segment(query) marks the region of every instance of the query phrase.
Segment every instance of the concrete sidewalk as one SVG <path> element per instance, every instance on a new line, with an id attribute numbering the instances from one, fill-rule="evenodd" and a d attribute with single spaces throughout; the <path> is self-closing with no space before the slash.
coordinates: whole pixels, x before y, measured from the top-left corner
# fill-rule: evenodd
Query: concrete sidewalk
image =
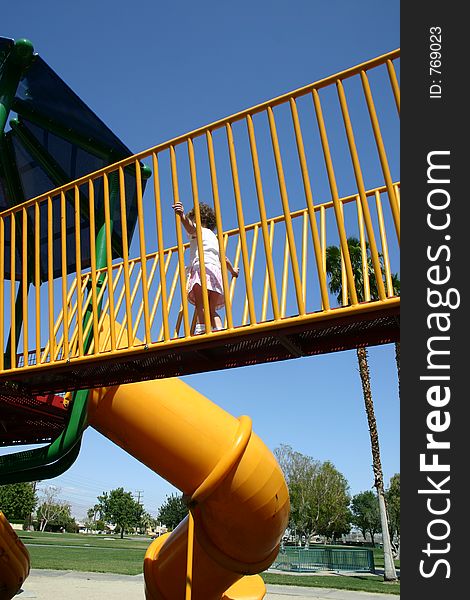
<path id="1" fill-rule="evenodd" d="M 30 574 L 23 586 L 22 591 L 15 597 L 19 600 L 33 599 L 46 600 L 113 600 L 117 597 L 122 597 L 128 600 L 144 600 L 144 592 L 143 575 L 130 576 L 110 574 L 52 570 L 32 569 Z M 347 591 L 331 589 L 267 585 L 267 594 L 265 600 L 400 600 L 398 595 Z"/>

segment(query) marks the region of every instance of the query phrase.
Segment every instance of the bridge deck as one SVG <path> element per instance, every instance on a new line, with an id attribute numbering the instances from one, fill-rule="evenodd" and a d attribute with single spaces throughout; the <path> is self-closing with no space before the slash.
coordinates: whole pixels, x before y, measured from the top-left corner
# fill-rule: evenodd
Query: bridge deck
<path id="1" fill-rule="evenodd" d="M 399 89 L 395 69 L 400 54 L 397 50 L 161 144 L 0 213 L 0 401 L 9 406 L 6 411 L 18 410 L 15 394 L 32 400 L 39 395 L 243 366 L 397 341 L 399 337 L 399 252 L 400 230 L 399 139 Z M 223 331 L 194 336 L 194 314 L 186 293 L 187 242 L 180 218 L 171 209 L 172 204 L 183 200 L 187 211 L 194 206 L 198 255 L 203 256 L 200 203 L 211 203 L 215 216 L 224 292 Z M 208 331 L 208 294 L 201 260 L 202 290 Z M 47 408 L 49 434 L 53 435 L 56 420 L 64 417 Z M 230 281 L 225 256 L 240 270 L 239 277 Z"/>

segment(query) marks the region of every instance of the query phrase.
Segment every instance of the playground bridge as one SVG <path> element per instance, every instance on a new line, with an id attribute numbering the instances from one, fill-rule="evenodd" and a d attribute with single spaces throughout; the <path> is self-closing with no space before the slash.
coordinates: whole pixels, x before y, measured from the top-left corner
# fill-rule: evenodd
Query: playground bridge
<path id="1" fill-rule="evenodd" d="M 266 591 L 259 574 L 274 561 L 289 514 L 289 494 L 280 467 L 253 431 L 249 417 L 234 418 L 173 376 L 392 342 L 399 339 L 399 290 L 400 184 L 397 176 L 399 93 L 396 71 L 399 55 L 397 50 L 129 157 L 122 143 L 37 59 L 31 69 L 32 49 L 28 41 L 0 40 L 0 84 L 5 85 L 0 110 L 13 106 L 19 115 L 6 135 L 0 114 L 0 270 L 0 445 L 50 444 L 0 457 L 0 484 L 48 479 L 66 471 L 78 457 L 84 428 L 90 425 L 178 487 L 187 498 L 190 514 L 169 537 L 161 537 L 150 546 L 144 561 L 146 598 L 262 599 Z M 170 207 L 180 201 L 194 206 L 199 257 L 203 257 L 200 202 L 214 205 L 225 299 L 224 329 L 211 332 L 204 260 L 200 262 L 206 333 L 194 335 L 195 318 L 186 295 L 187 246 L 180 219 Z M 0 588 L 13 598 L 29 572 L 29 559 L 0 519 L 3 568 Z M 86 165 L 98 158 L 108 165 L 24 202 L 26 181 L 45 177 L 58 184 L 76 169 L 78 153 L 87 150 Z M 44 77 L 53 80 L 62 98 L 51 119 L 40 97 Z M 13 97 L 21 76 L 15 69 L 22 57 L 30 93 Z M 69 103 L 75 105 L 76 128 L 57 122 Z M 229 281 L 225 256 L 241 271 L 238 278 Z M 97 133 L 94 147 L 85 131 Z M 36 99 L 38 111 L 28 100 Z"/>
<path id="2" fill-rule="evenodd" d="M 6 353 L 0 354 L 1 384 L 5 395 L 14 381 L 33 395 L 172 376 L 396 341 L 398 337 L 399 296 L 397 290 L 399 227 L 399 181 L 391 175 L 397 163 L 396 121 L 399 109 L 399 93 L 394 64 L 399 55 L 398 50 L 159 145 L 0 213 L 0 343 Z M 170 205 L 178 200 L 195 207 L 198 245 L 201 249 L 199 202 L 211 198 L 215 210 L 225 296 L 225 329 L 214 332 L 193 336 L 194 318 L 185 292 L 187 249 L 179 217 L 175 217 Z M 327 277 L 338 277 L 329 261 L 328 246 L 340 249 L 339 295 L 332 295 Z M 229 281 L 224 256 L 228 255 L 240 270 L 240 278 Z M 153 174 L 144 191 L 143 168 L 147 162 Z M 323 109 L 321 95 L 332 105 L 335 91 L 337 107 Z M 203 276 L 203 301 L 208 315 L 208 299 Z M 108 334 L 99 338 L 105 318 L 109 324 Z M 371 85 L 379 86 L 375 101 Z M 342 196 L 340 186 L 353 191 Z M 7 322 L 12 330 L 7 340 Z M 366 186 L 366 177 L 375 184 Z"/>

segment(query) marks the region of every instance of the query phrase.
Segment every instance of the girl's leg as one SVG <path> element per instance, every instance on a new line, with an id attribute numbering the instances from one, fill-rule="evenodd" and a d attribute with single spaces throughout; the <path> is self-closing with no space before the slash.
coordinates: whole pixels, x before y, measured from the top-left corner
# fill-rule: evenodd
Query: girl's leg
<path id="1" fill-rule="evenodd" d="M 205 323 L 204 316 L 204 310 L 202 294 L 202 289 L 199 284 L 195 284 L 192 289 L 192 293 L 195 305 L 197 320 L 198 323 L 203 325 Z"/>
<path id="2" fill-rule="evenodd" d="M 216 311 L 216 306 L 218 299 L 218 293 L 211 291 L 209 291 L 209 303 L 211 319 L 211 323 L 213 330 L 223 329 L 221 318 Z"/>

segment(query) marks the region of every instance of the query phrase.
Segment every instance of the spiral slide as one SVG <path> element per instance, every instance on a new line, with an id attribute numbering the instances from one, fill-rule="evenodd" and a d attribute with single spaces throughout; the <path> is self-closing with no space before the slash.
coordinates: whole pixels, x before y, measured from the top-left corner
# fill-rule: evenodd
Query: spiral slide
<path id="1" fill-rule="evenodd" d="M 19 538 L 2 512 L 0 510 L 0 600 L 9 600 L 19 592 L 22 584 L 28 575 L 30 570 L 30 559 L 29 554 L 26 548 Z"/>
<path id="2" fill-rule="evenodd" d="M 287 525 L 289 510 L 288 492 L 282 472 L 271 452 L 251 429 L 251 420 L 247 417 L 235 418 L 178 379 L 164 379 L 93 390 L 89 393 L 88 423 L 97 430 L 182 491 L 188 501 L 194 520 L 194 537 L 192 569 L 187 571 L 188 517 L 174 531 L 155 540 L 147 551 L 144 564 L 146 600 L 183 600 L 189 585 L 192 600 L 262 600 L 266 592 L 263 580 L 258 574 L 270 566 L 276 557 L 280 541 Z"/>

